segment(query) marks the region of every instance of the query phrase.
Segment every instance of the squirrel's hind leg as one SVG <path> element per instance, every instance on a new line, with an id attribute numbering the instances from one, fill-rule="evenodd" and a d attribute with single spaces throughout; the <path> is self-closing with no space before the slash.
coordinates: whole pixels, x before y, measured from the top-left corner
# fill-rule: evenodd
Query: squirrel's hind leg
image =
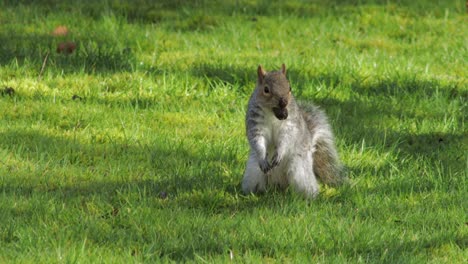
<path id="1" fill-rule="evenodd" d="M 291 161 L 289 165 L 288 172 L 288 179 L 291 185 L 298 191 L 304 194 L 309 198 L 314 198 L 318 195 L 319 191 L 319 185 L 315 176 L 312 166 L 313 162 L 312 158 L 312 154 L 313 153 L 309 152 L 304 155 L 298 155 L 294 157 Z"/>
<path id="2" fill-rule="evenodd" d="M 251 153 L 249 157 L 244 175 L 242 182 L 242 191 L 246 194 L 261 192 L 265 192 L 267 181 L 266 176 L 260 168 L 258 159 L 254 153 Z"/>

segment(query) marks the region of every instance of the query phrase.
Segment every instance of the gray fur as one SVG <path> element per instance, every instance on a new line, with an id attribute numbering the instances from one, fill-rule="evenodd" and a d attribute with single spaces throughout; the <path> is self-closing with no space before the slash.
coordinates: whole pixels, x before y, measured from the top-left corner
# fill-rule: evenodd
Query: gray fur
<path id="1" fill-rule="evenodd" d="M 251 149 L 242 184 L 243 192 L 248 193 L 264 191 L 269 184 L 278 185 L 285 188 L 290 185 L 307 196 L 314 197 L 320 192 L 316 177 L 326 184 L 337 185 L 344 181 L 343 170 L 335 147 L 333 134 L 325 113 L 317 107 L 311 104 L 299 106 L 290 90 L 284 65 L 282 71 L 267 73 L 259 66 L 258 72 L 259 78 L 256 88 L 249 100 L 246 116 L 246 133 Z M 288 115 L 284 120 L 283 112 Z M 286 100 L 287 106 L 283 107 Z"/>

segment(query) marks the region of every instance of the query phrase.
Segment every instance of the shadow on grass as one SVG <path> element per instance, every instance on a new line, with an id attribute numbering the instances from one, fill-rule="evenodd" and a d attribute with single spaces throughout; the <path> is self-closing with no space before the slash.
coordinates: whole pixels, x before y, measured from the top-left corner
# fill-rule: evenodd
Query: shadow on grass
<path id="1" fill-rule="evenodd" d="M 234 175 L 226 175 L 226 168 L 237 166 L 237 149 L 227 149 L 222 145 L 214 145 L 204 150 L 202 154 L 193 152 L 190 147 L 182 143 L 172 142 L 160 142 L 154 145 L 142 145 L 137 142 L 131 144 L 117 143 L 110 140 L 105 143 L 90 142 L 86 143 L 79 142 L 71 138 L 56 137 L 32 131 L 9 131 L 0 133 L 0 148 L 11 154 L 17 162 L 24 165 L 6 165 L 0 160 L 4 172 L 14 177 L 5 177 L 0 187 L 0 193 L 31 198 L 36 195 L 42 195 L 59 200 L 99 197 L 114 204 L 121 202 L 119 193 L 142 193 L 147 198 L 158 198 L 176 203 L 173 205 L 200 209 L 211 213 L 225 211 L 252 210 L 259 206 L 258 202 L 266 207 L 273 208 L 286 199 L 283 191 L 269 190 L 267 194 L 259 195 L 259 200 L 245 199 L 227 201 L 223 198 L 242 196 L 240 188 L 241 172 Z M 276 199 L 270 199 L 272 194 Z"/>
<path id="2" fill-rule="evenodd" d="M 0 133 L 0 147 L 18 155 L 18 160 L 33 164 L 47 163 L 44 168 L 38 166 L 31 168 L 37 172 L 45 173 L 49 170 L 48 166 L 55 166 L 60 172 L 60 168 L 70 168 L 78 183 L 82 182 L 86 187 L 82 188 L 77 185 L 75 192 L 70 186 L 70 193 L 84 194 L 88 188 L 90 193 L 101 193 L 105 188 L 112 192 L 116 189 L 112 187 L 112 182 L 118 182 L 122 179 L 122 187 L 132 184 L 133 179 L 141 180 L 142 186 L 149 184 L 154 192 L 166 191 L 170 193 L 180 193 L 196 189 L 211 188 L 222 185 L 217 174 L 221 170 L 222 162 L 234 159 L 233 155 L 213 146 L 213 153 L 197 156 L 182 143 L 177 143 L 169 141 L 150 146 L 133 142 L 133 144 L 119 143 L 115 142 L 110 138 L 104 143 L 91 142 L 87 143 L 82 143 L 72 139 L 63 138 L 46 135 L 36 132 L 9 131 Z M 89 180 L 89 175 L 94 175 L 103 182 L 102 186 L 98 184 L 94 184 L 95 180 Z M 47 177 L 53 183 L 59 188 L 63 185 L 59 182 L 55 182 L 54 177 Z M 11 167 L 6 169 L 13 174 L 21 168 Z M 205 166 L 201 170 L 196 170 L 196 166 Z M 204 175 L 205 171 L 212 174 Z M 61 177 L 67 176 L 65 172 Z M 105 186 L 110 181 L 109 187 Z M 32 179 L 40 181 L 42 179 Z"/>
<path id="3" fill-rule="evenodd" d="M 256 68 L 252 67 L 252 69 L 241 66 L 235 65 L 231 65 L 207 63 L 197 64 L 192 66 L 190 73 L 191 74 L 196 77 L 206 78 L 213 81 L 220 81 L 224 84 L 228 84 L 232 85 L 236 84 L 245 89 L 245 91 L 241 91 L 242 93 L 249 94 L 252 92 L 255 87 L 256 78 L 257 78 Z"/>
<path id="4" fill-rule="evenodd" d="M 26 6 L 39 11 L 44 14 L 55 12 L 78 13 L 96 19 L 104 13 L 111 11 L 124 16 L 131 22 L 156 23 L 163 21 L 172 21 L 182 18 L 188 20 L 188 26 L 183 23 L 176 29 L 203 29 L 208 21 L 208 25 L 213 20 L 209 17 L 219 17 L 240 14 L 252 16 L 275 16 L 288 14 L 303 17 L 313 17 L 333 13 L 337 15 L 345 15 L 351 12 L 362 12 L 357 6 L 389 6 L 388 0 L 370 0 L 366 1 L 348 0 L 318 0 L 306 4 L 302 1 L 258 1 L 240 0 L 236 1 L 224 0 L 220 1 L 202 0 L 189 1 L 179 0 L 162 0 L 156 1 L 146 0 L 96 1 L 87 0 L 78 2 L 69 0 L 62 1 L 48 0 L 26 1 L 6 0 L 2 3 L 6 7 Z M 439 2 L 421 4 L 417 1 L 404 0 L 398 1 L 395 5 L 417 14 L 425 14 L 424 10 L 437 10 L 436 15 L 443 17 L 445 8 L 454 8 L 451 3 Z M 202 20 L 192 19 L 203 13 Z M 391 10 L 395 10 L 393 4 Z"/>
<path id="5" fill-rule="evenodd" d="M 75 42 L 76 48 L 72 54 L 65 54 L 57 52 L 58 43 L 69 41 L 62 38 L 58 38 L 45 34 L 10 32 L 0 32 L 0 64 L 5 65 L 11 64 L 26 65 L 30 68 L 37 69 L 38 77 L 47 55 L 46 67 L 45 70 L 55 71 L 58 73 L 110 73 L 126 71 L 132 71 L 135 59 L 130 49 L 117 50 L 114 46 L 111 41 L 105 39 L 98 36 L 93 36 Z"/>

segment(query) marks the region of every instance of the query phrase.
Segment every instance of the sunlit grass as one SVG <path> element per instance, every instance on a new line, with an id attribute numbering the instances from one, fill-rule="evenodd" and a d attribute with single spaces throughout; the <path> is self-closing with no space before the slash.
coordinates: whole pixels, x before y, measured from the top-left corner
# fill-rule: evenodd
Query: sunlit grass
<path id="1" fill-rule="evenodd" d="M 102 1 L 98 2 L 40 1 L 33 3 L 6 1 L 0 4 L 0 110 L 0 262 L 53 262 L 104 263 L 172 261 L 215 262 L 278 262 L 463 263 L 467 258 L 467 138 L 464 124 L 468 92 L 465 73 L 467 66 L 465 7 L 463 1 L 430 2 L 420 1 L 400 1 L 401 5 L 377 1 L 316 1 L 312 2 L 230 1 L 215 5 L 209 1 L 193 1 L 181 5 L 180 1 Z M 315 102 L 327 112 L 336 135 L 338 148 L 350 178 L 349 186 L 334 188 L 323 186 L 319 198 L 309 202 L 293 191 L 270 190 L 264 195 L 244 196 L 239 187 L 248 153 L 244 122 L 246 104 L 255 84 L 258 63 L 273 71 L 282 63 L 286 63 L 293 91 L 298 99 Z M 73 40 L 78 46 L 71 55 L 57 54 L 57 43 Z M 50 34 L 57 25 L 68 26 L 70 34 L 56 38 Z"/>

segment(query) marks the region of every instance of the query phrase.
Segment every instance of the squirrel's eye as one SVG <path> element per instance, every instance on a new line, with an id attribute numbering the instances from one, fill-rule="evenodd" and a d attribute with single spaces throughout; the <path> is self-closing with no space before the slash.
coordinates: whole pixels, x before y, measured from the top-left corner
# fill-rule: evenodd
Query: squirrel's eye
<path id="1" fill-rule="evenodd" d="M 290 85 L 289 88 L 290 92 L 292 89 Z"/>
<path id="2" fill-rule="evenodd" d="M 269 93 L 270 91 L 269 92 L 269 88 L 270 87 L 266 86 L 264 88 L 264 93 Z"/>

